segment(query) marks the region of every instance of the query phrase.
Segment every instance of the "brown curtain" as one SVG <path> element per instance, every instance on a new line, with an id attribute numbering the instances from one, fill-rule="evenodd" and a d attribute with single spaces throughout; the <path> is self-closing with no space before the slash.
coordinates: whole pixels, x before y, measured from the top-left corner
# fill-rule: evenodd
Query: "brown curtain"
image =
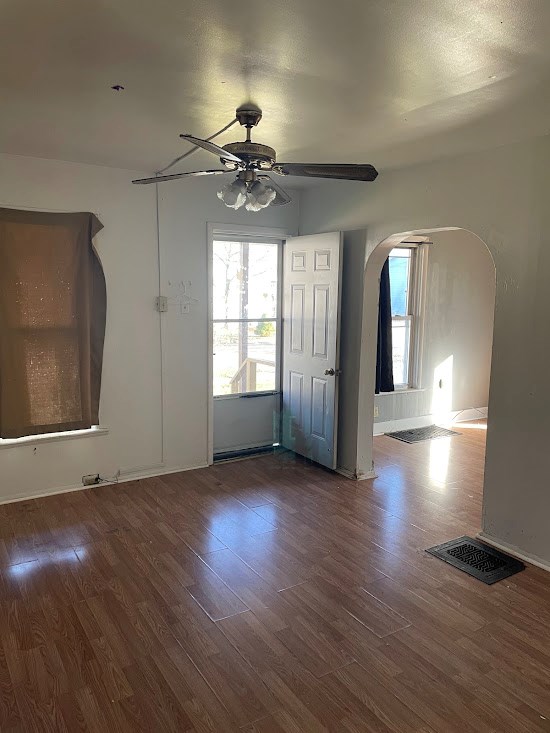
<path id="1" fill-rule="evenodd" d="M 13 438 L 44 433 L 88 428 L 99 423 L 99 403 L 106 310 L 106 292 L 103 272 L 91 240 L 103 226 L 92 213 L 57 214 L 0 208 L 0 438 Z"/>

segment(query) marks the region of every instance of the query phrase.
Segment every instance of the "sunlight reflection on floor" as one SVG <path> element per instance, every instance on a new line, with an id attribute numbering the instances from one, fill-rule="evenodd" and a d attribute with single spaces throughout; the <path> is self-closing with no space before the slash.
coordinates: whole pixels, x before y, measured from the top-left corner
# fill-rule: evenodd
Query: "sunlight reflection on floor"
<path id="1" fill-rule="evenodd" d="M 451 442 L 451 437 L 435 439 L 430 442 L 429 472 L 430 478 L 434 481 L 445 483 L 447 477 Z"/>

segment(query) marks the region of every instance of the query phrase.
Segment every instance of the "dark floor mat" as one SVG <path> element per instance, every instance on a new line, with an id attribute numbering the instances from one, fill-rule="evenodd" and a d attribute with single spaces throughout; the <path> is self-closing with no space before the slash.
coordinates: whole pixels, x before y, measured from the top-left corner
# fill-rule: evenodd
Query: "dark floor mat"
<path id="1" fill-rule="evenodd" d="M 441 559 L 486 584 L 491 584 L 504 579 L 525 569 L 525 565 L 520 561 L 501 552 L 490 546 L 468 536 L 464 536 L 433 547 L 425 551 Z"/>
<path id="2" fill-rule="evenodd" d="M 387 436 L 394 438 L 407 443 L 414 443 L 439 438 L 459 435 L 461 433 L 434 425 L 429 426 L 394 432 L 386 433 Z"/>

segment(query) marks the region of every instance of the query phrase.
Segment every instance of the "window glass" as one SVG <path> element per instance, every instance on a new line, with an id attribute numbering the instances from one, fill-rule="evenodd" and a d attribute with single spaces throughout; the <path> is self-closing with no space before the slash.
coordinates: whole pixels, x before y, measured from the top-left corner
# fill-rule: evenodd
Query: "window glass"
<path id="1" fill-rule="evenodd" d="M 277 379 L 277 351 L 278 245 L 274 243 L 215 241 L 213 247 L 213 396 L 278 390 Z"/>
<path id="2" fill-rule="evenodd" d="M 276 321 L 249 321 L 244 323 L 226 322 L 214 322 L 213 344 L 214 348 L 213 366 L 214 386 L 214 396 L 261 391 L 271 391 L 276 389 Z"/>
<path id="3" fill-rule="evenodd" d="M 392 323 L 392 353 L 394 384 L 398 387 L 408 386 L 409 381 L 410 340 L 412 319 L 409 308 L 409 291 L 411 260 L 412 249 L 396 248 L 391 251 L 389 258 Z"/>
<path id="4" fill-rule="evenodd" d="M 392 357 L 393 367 L 394 385 L 400 386 L 407 385 L 409 380 L 409 361 L 410 329 L 411 321 L 408 319 L 395 319 L 392 323 Z"/>
<path id="5" fill-rule="evenodd" d="M 408 312 L 408 299 L 409 277 L 411 250 L 402 248 L 392 250 L 389 257 L 391 300 L 392 316 L 405 316 Z"/>
<path id="6" fill-rule="evenodd" d="M 255 319 L 268 318 L 276 318 L 277 310 L 277 288 L 278 254 L 277 244 L 215 241 L 213 249 L 213 320 L 251 318 Z"/>

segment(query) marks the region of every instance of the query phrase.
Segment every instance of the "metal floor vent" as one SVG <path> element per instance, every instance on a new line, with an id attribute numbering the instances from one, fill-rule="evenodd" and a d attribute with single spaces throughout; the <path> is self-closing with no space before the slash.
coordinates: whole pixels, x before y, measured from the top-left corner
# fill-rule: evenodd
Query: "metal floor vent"
<path id="1" fill-rule="evenodd" d="M 464 536 L 430 548 L 426 551 L 487 584 L 492 584 L 525 569 L 525 565 L 520 561 L 501 552 L 490 546 L 468 536 Z"/>
<path id="2" fill-rule="evenodd" d="M 412 429 L 386 433 L 387 436 L 394 438 L 407 443 L 415 443 L 428 440 L 445 437 L 460 435 L 460 433 L 455 431 L 440 427 L 435 425 L 421 427 Z"/>

